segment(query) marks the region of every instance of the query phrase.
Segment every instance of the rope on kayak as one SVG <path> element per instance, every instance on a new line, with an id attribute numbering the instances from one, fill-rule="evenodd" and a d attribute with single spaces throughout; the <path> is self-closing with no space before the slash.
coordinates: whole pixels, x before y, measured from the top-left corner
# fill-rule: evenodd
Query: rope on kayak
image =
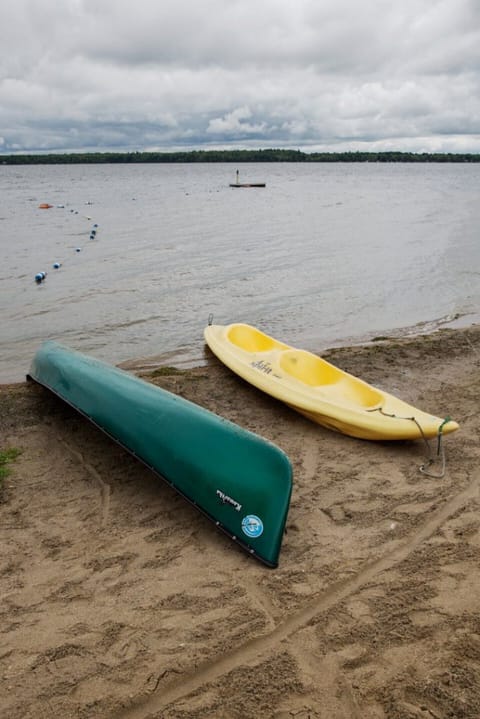
<path id="1" fill-rule="evenodd" d="M 429 450 L 429 456 L 425 464 L 420 465 L 419 471 L 428 476 L 436 478 L 443 478 L 445 474 L 445 465 L 446 465 L 444 448 L 442 442 L 442 433 L 444 425 L 451 421 L 451 418 L 447 416 L 439 426 L 437 436 L 437 449 L 436 458 L 432 457 L 430 446 L 425 438 L 424 438 Z M 441 469 L 440 473 L 433 473 L 428 471 L 427 468 L 431 466 L 439 457 L 441 460 Z"/>
<path id="2" fill-rule="evenodd" d="M 416 425 L 425 444 L 427 452 L 427 456 L 425 462 L 419 467 L 419 471 L 427 476 L 438 478 L 444 478 L 446 465 L 444 448 L 442 442 L 442 433 L 444 425 L 451 421 L 451 418 L 448 416 L 443 420 L 438 429 L 437 438 L 437 450 L 436 457 L 432 457 L 432 450 L 427 438 L 419 422 L 414 416 L 410 417 L 404 417 L 385 412 L 382 407 L 367 411 L 378 411 L 383 415 L 392 418 L 403 419 L 413 421 Z M 428 472 L 428 468 L 432 466 L 440 457 L 441 463 L 441 468 L 440 473 Z"/>

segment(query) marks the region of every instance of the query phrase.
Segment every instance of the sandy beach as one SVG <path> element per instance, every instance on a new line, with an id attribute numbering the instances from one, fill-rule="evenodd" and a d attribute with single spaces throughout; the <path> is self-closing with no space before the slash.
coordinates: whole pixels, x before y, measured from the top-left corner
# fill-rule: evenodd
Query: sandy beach
<path id="1" fill-rule="evenodd" d="M 443 478 L 420 473 L 427 449 L 423 442 L 380 443 L 357 440 L 323 429 L 245 383 L 210 356 L 206 366 L 181 371 L 163 367 L 145 372 L 138 362 L 124 365 L 149 381 L 197 403 L 274 442 L 290 456 L 294 472 L 294 490 L 278 569 L 269 569 L 250 558 L 152 473 L 65 404 L 32 382 L 0 386 L 0 451 L 13 446 L 21 451 L 0 491 L 1 682 L 0 715 L 6 719 L 243 719 L 254 717 L 281 719 L 473 719 L 480 717 L 480 326 L 323 352 L 327 360 L 427 411 L 458 420 L 461 429 L 444 439 L 445 471 Z M 431 475 L 441 474 L 441 461 L 431 465 Z M 429 445 L 435 457 L 436 441 Z"/>

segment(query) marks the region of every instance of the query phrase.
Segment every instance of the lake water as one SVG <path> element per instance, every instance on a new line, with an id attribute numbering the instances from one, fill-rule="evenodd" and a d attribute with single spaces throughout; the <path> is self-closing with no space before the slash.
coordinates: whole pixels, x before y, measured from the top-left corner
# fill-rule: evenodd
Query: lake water
<path id="1" fill-rule="evenodd" d="M 32 166 L 0 166 L 0 305 L 1 321 L 0 382 L 23 380 L 37 346 L 48 337 L 117 365 L 130 359 L 146 366 L 157 361 L 186 367 L 205 362 L 203 330 L 211 313 L 219 325 L 243 320 L 290 344 L 319 352 L 334 345 L 363 342 L 378 336 L 427 331 L 441 325 L 469 324 L 480 321 L 480 164 L 406 164 L 354 163 L 310 164 L 240 164 L 240 182 L 266 182 L 266 188 L 230 189 L 238 166 L 227 164 L 168 164 Z M 33 278 L 39 271 L 47 271 L 47 279 L 38 286 Z M 54 205 L 50 210 L 39 209 L 40 202 Z M 94 224 L 99 224 L 95 238 L 89 239 Z"/>

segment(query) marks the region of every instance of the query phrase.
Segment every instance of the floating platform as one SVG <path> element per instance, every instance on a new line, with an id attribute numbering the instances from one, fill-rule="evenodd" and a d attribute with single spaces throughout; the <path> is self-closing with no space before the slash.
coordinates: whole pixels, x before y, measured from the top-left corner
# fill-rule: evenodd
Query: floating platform
<path id="1" fill-rule="evenodd" d="M 228 186 L 232 187 L 239 188 L 262 188 L 266 187 L 266 183 L 232 183 Z"/>

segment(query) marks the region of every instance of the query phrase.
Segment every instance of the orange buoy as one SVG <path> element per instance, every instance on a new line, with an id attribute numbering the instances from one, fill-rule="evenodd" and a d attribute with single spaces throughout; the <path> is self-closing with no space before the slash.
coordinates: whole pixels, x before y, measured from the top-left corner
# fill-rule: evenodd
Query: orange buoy
<path id="1" fill-rule="evenodd" d="M 40 209 L 48 209 L 54 206 L 48 203 L 41 203 L 39 206 Z"/>

